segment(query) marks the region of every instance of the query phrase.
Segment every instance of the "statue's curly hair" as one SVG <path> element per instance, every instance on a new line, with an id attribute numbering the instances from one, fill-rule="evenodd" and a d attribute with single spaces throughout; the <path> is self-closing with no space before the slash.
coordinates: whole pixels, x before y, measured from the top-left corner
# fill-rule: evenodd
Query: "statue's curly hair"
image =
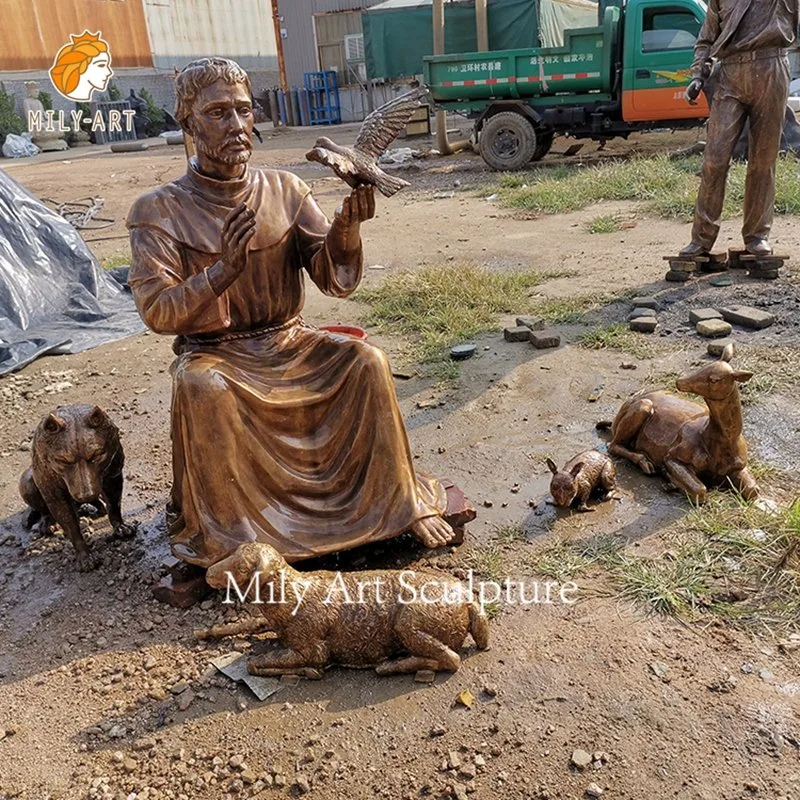
<path id="1" fill-rule="evenodd" d="M 81 76 L 86 70 L 93 59 L 100 54 L 109 52 L 107 43 L 101 39 L 99 33 L 93 34 L 86 30 L 79 36 L 71 35 L 71 42 L 63 47 L 58 53 L 49 74 L 54 85 L 63 95 L 67 96 L 77 89 Z"/>
<path id="2" fill-rule="evenodd" d="M 196 60 L 185 66 L 178 74 L 176 78 L 176 105 L 175 116 L 180 126 L 185 127 L 185 122 L 191 114 L 193 104 L 198 94 L 204 89 L 221 79 L 231 85 L 242 84 L 246 87 L 248 94 L 252 95 L 251 83 L 248 75 L 235 61 L 221 57 L 211 57 Z"/>

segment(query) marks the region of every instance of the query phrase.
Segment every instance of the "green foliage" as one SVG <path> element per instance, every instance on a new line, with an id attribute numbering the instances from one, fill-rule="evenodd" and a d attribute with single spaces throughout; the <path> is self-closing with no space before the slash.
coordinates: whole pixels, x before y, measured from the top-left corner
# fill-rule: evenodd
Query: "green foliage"
<path id="1" fill-rule="evenodd" d="M 9 133 L 19 135 L 26 131 L 26 127 L 23 119 L 15 112 L 16 104 L 14 96 L 8 93 L 2 85 L 0 85 L 0 146 L 4 143 L 6 137 Z"/>
<path id="2" fill-rule="evenodd" d="M 597 294 L 575 294 L 566 297 L 552 298 L 537 303 L 533 309 L 535 314 L 550 322 L 557 324 L 571 324 L 580 322 L 585 313 L 614 300 L 612 298 Z"/>
<path id="3" fill-rule="evenodd" d="M 384 331 L 415 337 L 416 341 L 414 356 L 420 361 L 431 362 L 448 359 L 448 347 L 486 331 L 500 329 L 498 315 L 504 313 L 527 313 L 532 310 L 531 289 L 560 274 L 531 271 L 495 271 L 472 265 L 425 266 L 415 271 L 405 271 L 389 276 L 378 287 L 360 290 L 354 298 L 371 306 L 364 320 L 367 325 L 377 325 Z"/>
<path id="4" fill-rule="evenodd" d="M 692 220 L 698 184 L 697 174 L 701 163 L 699 158 L 673 160 L 664 155 L 653 157 L 611 162 L 591 167 L 580 166 L 551 168 L 543 167 L 528 173 L 501 176 L 492 191 L 498 192 L 502 206 L 544 213 L 569 213 L 603 201 L 641 201 L 648 211 L 662 217 L 688 221 Z M 800 166 L 796 157 L 789 155 L 779 159 L 776 172 L 776 211 L 789 214 L 800 214 Z M 746 164 L 732 165 L 728 179 L 723 217 L 729 218 L 739 213 L 743 204 Z"/>
<path id="5" fill-rule="evenodd" d="M 114 82 L 110 82 L 107 88 L 107 94 L 110 101 L 117 101 L 122 99 L 122 94 L 118 86 Z"/>
<path id="6" fill-rule="evenodd" d="M 52 100 L 52 96 L 50 93 L 43 90 L 38 91 L 38 98 L 43 107 L 46 111 L 53 109 Z"/>
<path id="7" fill-rule="evenodd" d="M 604 329 L 595 329 L 586 331 L 579 336 L 577 342 L 580 347 L 588 349 L 611 349 L 629 353 L 639 358 L 648 358 L 653 356 L 654 352 L 651 346 L 639 336 L 629 330 L 627 325 L 620 323 L 615 323 Z"/>
<path id="8" fill-rule="evenodd" d="M 147 120 L 147 124 L 145 130 L 148 137 L 158 136 L 165 129 L 165 116 L 163 110 L 158 107 L 149 91 L 144 88 L 140 88 L 139 97 L 146 103 L 145 113 Z"/>
<path id="9" fill-rule="evenodd" d="M 621 224 L 619 218 L 614 215 L 600 215 L 591 220 L 587 225 L 587 232 L 594 234 L 605 234 L 617 232 L 621 229 Z"/>

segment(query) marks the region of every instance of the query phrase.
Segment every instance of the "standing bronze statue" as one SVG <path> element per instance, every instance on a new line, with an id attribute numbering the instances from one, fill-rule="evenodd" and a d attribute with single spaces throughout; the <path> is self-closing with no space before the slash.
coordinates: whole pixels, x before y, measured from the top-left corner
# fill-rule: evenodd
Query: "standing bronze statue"
<path id="1" fill-rule="evenodd" d="M 769 238 L 774 212 L 775 170 L 789 88 L 790 74 L 786 49 L 794 43 L 798 29 L 798 0 L 709 0 L 707 15 L 696 43 L 691 82 L 686 91 L 686 99 L 693 104 L 702 90 L 712 59 L 720 60 L 718 80 L 711 106 L 701 183 L 698 195 L 691 243 L 679 254 L 688 258 L 705 255 L 712 249 L 719 232 L 726 180 L 733 151 L 748 118 L 751 123 L 742 233 L 747 252 L 757 256 L 768 256 L 772 251 Z"/>
<path id="2" fill-rule="evenodd" d="M 176 76 L 177 118 L 198 148 L 183 177 L 138 199 L 128 216 L 132 251 L 130 284 L 143 320 L 157 333 L 177 334 L 173 379 L 172 426 L 174 482 L 169 513 L 173 553 L 184 561 L 206 567 L 229 555 L 244 541 L 269 543 L 291 561 L 393 537 L 409 530 L 428 548 L 451 542 L 455 532 L 444 519 L 446 492 L 440 481 L 416 474 L 388 363 L 382 351 L 363 341 L 315 329 L 303 322 L 304 271 L 325 295 L 345 298 L 358 287 L 363 267 L 360 225 L 375 215 L 374 188 L 356 187 L 329 223 L 304 182 L 289 172 L 249 168 L 253 123 L 250 80 L 237 63 L 220 57 L 193 61 Z"/>

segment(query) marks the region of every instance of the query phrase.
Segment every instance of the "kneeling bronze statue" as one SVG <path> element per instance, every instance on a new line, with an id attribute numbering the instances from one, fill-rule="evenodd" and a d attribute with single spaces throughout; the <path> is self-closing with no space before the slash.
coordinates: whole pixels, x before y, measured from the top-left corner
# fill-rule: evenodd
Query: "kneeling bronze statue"
<path id="1" fill-rule="evenodd" d="M 267 542 L 291 562 L 396 536 L 409 530 L 427 547 L 443 546 L 454 538 L 453 528 L 443 519 L 448 497 L 440 481 L 416 474 L 388 363 L 382 351 L 363 341 L 315 329 L 303 321 L 304 272 L 325 295 L 342 298 L 351 294 L 361 281 L 363 266 L 360 226 L 376 213 L 373 186 L 356 187 L 329 223 L 305 183 L 290 172 L 249 168 L 253 123 L 250 78 L 235 62 L 217 57 L 192 62 L 176 76 L 177 118 L 198 149 L 183 177 L 138 199 L 128 216 L 133 261 L 129 280 L 140 314 L 153 331 L 179 336 L 173 375 L 172 424 L 174 482 L 169 510 L 173 553 L 184 561 L 208 568 L 246 542 Z"/>

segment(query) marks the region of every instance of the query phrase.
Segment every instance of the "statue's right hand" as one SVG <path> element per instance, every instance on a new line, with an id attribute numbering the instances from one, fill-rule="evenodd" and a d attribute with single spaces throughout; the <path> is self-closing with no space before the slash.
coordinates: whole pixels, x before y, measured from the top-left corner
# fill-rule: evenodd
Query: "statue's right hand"
<path id="1" fill-rule="evenodd" d="M 238 276 L 245 268 L 247 261 L 247 246 L 255 234 L 256 230 L 255 212 L 242 202 L 233 209 L 224 222 L 221 235 L 221 260 L 230 276 Z"/>
<path id="2" fill-rule="evenodd" d="M 690 105 L 696 105 L 697 100 L 703 89 L 703 81 L 698 78 L 694 78 L 686 88 L 684 96 Z"/>

